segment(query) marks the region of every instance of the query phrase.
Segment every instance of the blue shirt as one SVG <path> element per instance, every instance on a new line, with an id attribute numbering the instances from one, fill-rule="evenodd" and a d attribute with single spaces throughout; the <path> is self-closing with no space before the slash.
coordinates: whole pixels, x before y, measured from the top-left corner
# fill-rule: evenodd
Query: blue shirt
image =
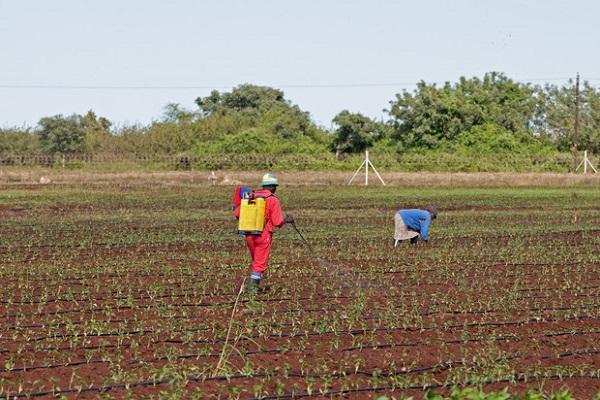
<path id="1" fill-rule="evenodd" d="M 428 241 L 429 228 L 431 221 L 431 215 L 426 211 L 418 209 L 410 209 L 408 210 L 400 210 L 398 211 L 403 221 L 409 229 L 420 233 L 422 240 Z"/>

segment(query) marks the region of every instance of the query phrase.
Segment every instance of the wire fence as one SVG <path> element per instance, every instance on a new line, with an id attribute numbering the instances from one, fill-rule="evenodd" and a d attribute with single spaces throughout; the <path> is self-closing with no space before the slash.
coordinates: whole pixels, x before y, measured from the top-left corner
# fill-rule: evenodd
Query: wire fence
<path id="1" fill-rule="evenodd" d="M 362 154 L 338 160 L 332 155 L 291 154 L 279 155 L 244 155 L 240 154 L 224 155 L 126 155 L 104 154 L 70 154 L 66 155 L 54 154 L 0 154 L 0 167 L 34 167 L 76 169 L 130 168 L 130 167 L 165 170 L 262 170 L 266 169 L 277 170 L 333 170 L 348 171 L 356 169 L 362 161 Z M 469 157 L 451 154 L 437 155 L 372 155 L 371 160 L 378 169 L 390 171 L 477 172 L 572 172 L 573 166 L 572 155 L 564 153 L 548 156 L 525 156 L 521 155 Z M 590 162 L 597 166 L 599 160 L 597 156 L 588 155 Z M 582 160 L 583 154 L 577 162 Z"/>

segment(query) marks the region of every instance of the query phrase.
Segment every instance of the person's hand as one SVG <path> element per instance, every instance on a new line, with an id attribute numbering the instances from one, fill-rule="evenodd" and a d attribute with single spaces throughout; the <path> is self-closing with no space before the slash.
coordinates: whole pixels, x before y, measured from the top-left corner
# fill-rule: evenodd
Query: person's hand
<path id="1" fill-rule="evenodd" d="M 295 222 L 293 215 L 290 213 L 289 213 L 285 215 L 284 219 L 284 223 L 287 224 L 294 224 Z"/>

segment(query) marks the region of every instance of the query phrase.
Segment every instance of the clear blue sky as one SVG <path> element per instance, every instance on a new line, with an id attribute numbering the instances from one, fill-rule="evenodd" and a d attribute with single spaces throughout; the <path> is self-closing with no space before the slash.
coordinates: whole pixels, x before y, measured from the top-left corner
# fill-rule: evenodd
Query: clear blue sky
<path id="1" fill-rule="evenodd" d="M 0 0 L 0 127 L 35 125 L 40 117 L 58 114 L 84 113 L 91 109 L 121 125 L 127 123 L 147 123 L 160 117 L 164 106 L 172 101 L 194 109 L 194 98 L 208 94 L 213 87 L 223 90 L 244 82 L 281 87 L 290 100 L 309 112 L 317 123 L 329 127 L 333 116 L 344 108 L 379 118 L 391 99 L 404 88 L 413 90 L 416 81 L 441 82 L 454 81 L 460 76 L 479 76 L 488 71 L 501 71 L 518 80 L 559 83 L 579 71 L 583 77 L 600 86 L 600 2 L 595 0 L 418 0 L 405 1 L 350 0 L 346 1 L 292 0 L 111 0 L 95 1 L 73 0 Z M 354 84 L 390 84 L 394 85 L 347 87 Z M 144 90 L 129 88 L 138 86 L 165 87 Z M 73 86 L 77 88 L 39 88 L 44 86 Z"/>

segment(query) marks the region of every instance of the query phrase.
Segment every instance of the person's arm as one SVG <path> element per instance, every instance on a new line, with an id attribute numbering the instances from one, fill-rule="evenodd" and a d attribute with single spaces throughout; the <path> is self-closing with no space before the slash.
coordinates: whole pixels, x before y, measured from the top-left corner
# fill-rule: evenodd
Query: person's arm
<path id="1" fill-rule="evenodd" d="M 431 222 L 431 217 L 427 212 L 427 214 L 424 218 L 423 222 L 421 224 L 421 228 L 420 232 L 421 238 L 424 242 L 427 242 L 429 238 L 429 230 Z"/>
<path id="2" fill-rule="evenodd" d="M 269 198 L 270 202 L 269 207 L 270 214 L 269 216 L 272 226 L 280 228 L 284 225 L 284 221 L 283 214 L 279 200 L 273 196 Z"/>

